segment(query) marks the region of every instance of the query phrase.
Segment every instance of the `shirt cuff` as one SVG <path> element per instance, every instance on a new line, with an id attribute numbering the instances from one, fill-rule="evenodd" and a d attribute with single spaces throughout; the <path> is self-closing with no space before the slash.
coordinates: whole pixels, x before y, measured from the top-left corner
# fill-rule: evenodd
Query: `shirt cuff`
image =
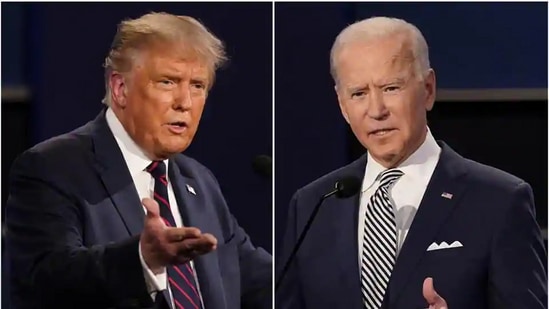
<path id="1" fill-rule="evenodd" d="M 165 266 L 160 273 L 155 275 L 152 271 L 147 265 L 143 257 L 141 247 L 141 241 L 139 244 L 139 256 L 143 270 L 146 284 L 149 293 L 153 298 L 157 291 L 167 290 L 167 272 Z"/>

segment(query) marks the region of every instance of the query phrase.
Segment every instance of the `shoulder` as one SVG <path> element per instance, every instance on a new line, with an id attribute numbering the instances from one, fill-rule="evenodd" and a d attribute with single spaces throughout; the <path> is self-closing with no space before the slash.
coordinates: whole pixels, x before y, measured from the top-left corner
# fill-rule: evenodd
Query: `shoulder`
<path id="1" fill-rule="evenodd" d="M 173 159 L 180 171 L 184 176 L 192 178 L 202 183 L 203 182 L 208 185 L 214 185 L 219 188 L 218 180 L 210 169 L 196 159 L 184 154 L 180 153 L 173 157 Z"/>
<path id="2" fill-rule="evenodd" d="M 189 177 L 190 176 L 199 176 L 205 173 L 214 175 L 213 174 L 210 169 L 196 159 L 185 154 L 180 153 L 173 157 L 174 161 L 179 167 L 182 171 L 187 173 Z"/>
<path id="3" fill-rule="evenodd" d="M 501 169 L 479 162 L 461 156 L 446 146 L 443 151 L 438 165 L 448 170 L 453 169 L 461 171 L 456 179 L 466 185 L 466 192 L 464 203 L 470 206 L 479 215 L 483 212 L 497 222 L 499 218 L 504 218 L 509 211 L 521 209 L 528 212 L 535 212 L 533 193 L 531 186 L 523 179 Z"/>
<path id="4" fill-rule="evenodd" d="M 526 181 L 510 173 L 489 165 L 464 158 L 463 162 L 468 171 L 468 179 L 471 185 L 491 191 L 502 193 L 508 192 L 510 193 L 514 192 L 520 186 L 529 186 Z"/>
<path id="5" fill-rule="evenodd" d="M 74 130 L 48 139 L 41 142 L 26 150 L 17 157 L 13 165 L 13 169 L 29 166 L 42 169 L 47 168 L 52 168 L 61 171 L 65 170 L 70 167 L 73 162 L 82 162 L 86 158 L 91 157 L 93 146 L 92 139 L 90 133 L 90 125 L 87 124 Z"/>

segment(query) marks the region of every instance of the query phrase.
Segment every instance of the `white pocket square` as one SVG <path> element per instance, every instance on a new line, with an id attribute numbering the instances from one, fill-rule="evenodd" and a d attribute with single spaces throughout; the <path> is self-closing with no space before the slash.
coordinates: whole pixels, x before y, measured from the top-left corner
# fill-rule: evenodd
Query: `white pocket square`
<path id="1" fill-rule="evenodd" d="M 453 243 L 449 244 L 447 242 L 443 241 L 440 245 L 435 242 L 432 243 L 427 249 L 427 251 L 441 250 L 444 249 L 456 248 L 463 247 L 462 243 L 458 241 L 454 241 Z"/>

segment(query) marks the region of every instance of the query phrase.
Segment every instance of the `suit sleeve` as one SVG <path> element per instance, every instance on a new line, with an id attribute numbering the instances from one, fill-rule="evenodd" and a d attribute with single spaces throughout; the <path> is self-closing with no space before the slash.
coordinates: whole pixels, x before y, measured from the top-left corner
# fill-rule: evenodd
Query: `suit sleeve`
<path id="1" fill-rule="evenodd" d="M 297 259 L 294 259 L 283 279 L 282 284 L 280 285 L 275 298 L 276 308 L 285 309 L 301 309 L 306 308 L 302 298 L 301 289 L 298 274 L 298 263 Z M 299 192 L 297 192 L 292 198 L 289 206 L 285 232 L 283 240 L 281 253 L 276 260 L 276 281 L 280 280 L 281 273 L 298 238 L 297 225 L 297 203 Z"/>
<path id="2" fill-rule="evenodd" d="M 152 270 L 147 265 L 142 254 L 141 245 L 140 242 L 139 247 L 139 256 L 140 262 L 142 267 L 147 288 L 148 292 L 154 300 L 158 291 L 166 290 L 168 288 L 167 269 L 166 267 L 162 267 L 160 272 L 158 274 L 154 274 Z"/>
<path id="3" fill-rule="evenodd" d="M 234 237 L 238 247 L 239 262 L 240 266 L 241 288 L 241 308 L 246 309 L 265 309 L 272 308 L 272 256 L 262 248 L 254 246 L 245 231 L 239 226 L 233 217 L 235 232 Z"/>
<path id="4" fill-rule="evenodd" d="M 152 300 L 148 294 L 138 253 L 139 236 L 116 243 L 87 247 L 83 243 L 84 226 L 83 213 L 78 205 L 78 198 L 66 188 L 51 181 L 55 171 L 50 171 L 38 153 L 26 152 L 16 160 L 11 174 L 10 193 L 6 208 L 7 242 L 11 265 L 11 276 L 13 300 L 18 299 L 18 307 L 25 308 L 39 299 L 44 308 L 61 308 L 152 307 Z"/>
<path id="5" fill-rule="evenodd" d="M 223 247 L 230 247 L 231 252 L 233 248 L 238 262 L 238 267 L 240 274 L 240 295 L 225 295 L 230 298 L 240 296 L 241 309 L 268 309 L 272 308 L 272 257 L 268 252 L 261 248 L 254 245 L 245 231 L 238 223 L 235 217 L 231 214 L 224 198 L 219 183 L 214 175 L 209 169 L 205 168 L 204 171 L 209 175 L 218 197 L 217 204 L 222 206 L 219 210 L 224 223 L 222 225 L 226 227 L 224 234 L 226 236 L 224 244 L 219 244 L 217 250 L 219 255 Z"/>
<path id="6" fill-rule="evenodd" d="M 547 309 L 547 271 L 546 267 L 547 257 L 540 230 L 535 218 L 535 209 L 532 190 L 528 184 L 522 183 L 515 189 L 513 203 L 504 216 L 499 228 L 496 232 L 491 252 L 491 265 L 489 279 L 493 293 L 491 308 L 514 308 Z"/>

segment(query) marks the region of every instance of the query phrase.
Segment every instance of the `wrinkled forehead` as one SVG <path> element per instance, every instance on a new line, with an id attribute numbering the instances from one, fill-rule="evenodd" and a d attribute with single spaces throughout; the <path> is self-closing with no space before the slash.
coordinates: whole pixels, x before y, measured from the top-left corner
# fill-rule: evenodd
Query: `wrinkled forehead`
<path id="1" fill-rule="evenodd" d="M 133 67 L 137 70 L 144 70 L 149 72 L 164 71 L 167 73 L 171 72 L 176 73 L 180 73 L 192 71 L 193 75 L 204 75 L 204 78 L 210 78 L 213 73 L 213 67 L 207 61 L 207 60 L 187 44 L 182 43 L 160 42 L 156 42 L 140 49 L 135 55 Z"/>
<path id="2" fill-rule="evenodd" d="M 346 72 L 359 70 L 364 73 L 379 74 L 386 74 L 392 72 L 398 72 L 410 70 L 415 60 L 414 58 L 413 47 L 410 41 L 404 35 L 395 35 L 361 41 L 359 40 L 346 43 L 340 47 L 340 51 L 336 55 L 335 63 L 338 76 L 343 77 Z"/>

